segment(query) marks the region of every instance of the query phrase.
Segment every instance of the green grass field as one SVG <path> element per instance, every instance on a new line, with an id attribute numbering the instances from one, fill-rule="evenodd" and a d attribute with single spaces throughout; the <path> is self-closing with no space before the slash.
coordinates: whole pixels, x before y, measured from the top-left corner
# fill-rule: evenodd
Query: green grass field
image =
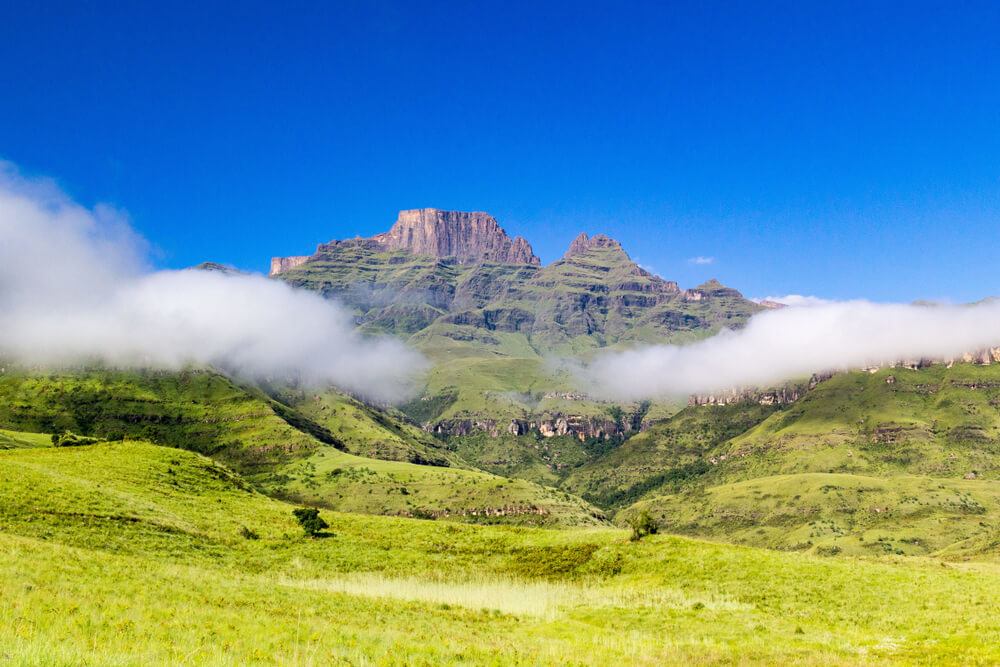
<path id="1" fill-rule="evenodd" d="M 894 663 L 995 664 L 1000 658 L 1000 568 L 991 563 L 945 563 L 920 557 L 825 558 L 658 535 L 631 543 L 625 531 L 609 528 L 559 530 L 467 524 L 323 512 L 331 525 L 325 538 L 305 538 L 291 514 L 292 505 L 262 496 L 218 463 L 194 453 L 135 442 L 63 448 L 27 448 L 0 452 L 0 654 L 8 664 L 124 665 L 177 664 L 649 664 L 787 663 L 812 665 Z"/>

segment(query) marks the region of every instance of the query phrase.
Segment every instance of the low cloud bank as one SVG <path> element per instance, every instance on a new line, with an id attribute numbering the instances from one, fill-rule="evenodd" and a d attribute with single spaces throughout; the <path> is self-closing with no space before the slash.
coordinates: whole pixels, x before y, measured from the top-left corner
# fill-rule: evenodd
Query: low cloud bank
<path id="1" fill-rule="evenodd" d="M 723 332 L 707 340 L 684 346 L 654 346 L 600 356 L 580 373 L 589 393 L 620 400 L 708 393 L 738 387 L 765 386 L 820 371 L 850 369 L 907 359 L 946 359 L 1000 344 L 1000 301 L 991 300 L 968 306 L 879 304 L 864 301 L 828 302 L 770 311 L 754 316 L 743 330 Z"/>
<path id="2" fill-rule="evenodd" d="M 769 296 L 759 299 L 753 299 L 759 303 L 776 303 L 788 306 L 798 307 L 799 306 L 812 306 L 829 304 L 834 302 L 830 300 L 820 298 L 815 296 L 792 294 L 781 296 Z"/>
<path id="3" fill-rule="evenodd" d="M 26 363 L 53 366 L 101 361 L 115 365 L 178 368 L 188 364 L 209 364 L 235 373 L 257 377 L 294 377 L 310 384 L 331 384 L 379 401 L 398 401 L 410 395 L 414 378 L 427 367 L 420 355 L 392 339 L 366 339 L 355 333 L 352 315 L 340 305 L 258 275 L 237 275 L 195 270 L 151 271 L 146 264 L 147 245 L 115 210 L 101 205 L 91 210 L 76 204 L 51 183 L 22 178 L 10 164 L 0 163 L 0 353 Z"/>

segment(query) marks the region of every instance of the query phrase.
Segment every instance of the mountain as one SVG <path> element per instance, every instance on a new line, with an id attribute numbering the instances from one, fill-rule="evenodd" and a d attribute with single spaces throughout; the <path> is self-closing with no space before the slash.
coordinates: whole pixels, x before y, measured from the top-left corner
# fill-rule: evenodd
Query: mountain
<path id="1" fill-rule="evenodd" d="M 273 259 L 272 277 L 338 300 L 353 308 L 362 331 L 386 333 L 405 338 L 434 362 L 422 398 L 407 408 L 412 416 L 443 435 L 473 431 L 495 435 L 526 430 L 542 433 L 563 419 L 572 438 L 624 436 L 610 412 L 619 407 L 590 398 L 579 387 L 571 368 L 553 362 L 562 357 L 584 357 L 604 348 L 624 347 L 649 342 L 685 342 L 708 336 L 725 327 L 738 328 L 763 308 L 715 281 L 686 290 L 639 267 L 617 241 L 605 235 L 578 235 L 560 260 L 542 267 L 524 239 L 511 239 L 488 214 L 426 210 L 402 211 L 390 231 L 370 238 L 334 241 L 320 245 L 313 255 Z M 654 406 L 649 417 L 665 416 L 674 410 Z M 624 407 L 633 413 L 639 406 Z"/>
<path id="2" fill-rule="evenodd" d="M 404 251 L 411 254 L 450 259 L 461 264 L 466 264 L 486 261 L 499 263 L 540 265 L 540 261 L 526 240 L 521 237 L 510 238 L 493 216 L 483 212 L 460 212 L 428 208 L 400 211 L 396 221 L 389 231 L 367 239 L 355 239 L 371 249 L 385 251 Z M 272 259 L 270 275 L 275 276 L 305 263 L 315 256 L 277 257 Z M 329 248 L 320 245 L 317 254 Z M 326 245 L 334 246 L 341 242 L 334 241 Z"/>

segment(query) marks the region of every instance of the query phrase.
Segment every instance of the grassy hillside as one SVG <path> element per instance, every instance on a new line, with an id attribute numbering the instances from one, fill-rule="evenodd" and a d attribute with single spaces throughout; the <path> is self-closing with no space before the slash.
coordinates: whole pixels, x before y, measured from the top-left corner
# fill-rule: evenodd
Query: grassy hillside
<path id="1" fill-rule="evenodd" d="M 50 446 L 51 442 L 51 435 L 44 433 L 30 433 L 0 429 L 0 449 L 7 449 Z"/>
<path id="2" fill-rule="evenodd" d="M 638 504 L 620 514 L 619 522 L 645 509 L 674 531 L 760 546 L 857 554 L 881 551 L 904 554 L 996 554 L 1000 515 L 1000 367 L 961 364 L 948 368 L 942 364 L 918 370 L 901 368 L 838 375 L 820 384 L 794 404 L 780 410 L 753 405 L 690 408 L 635 438 L 603 459 L 583 467 L 567 479 L 566 488 L 606 507 L 623 498 Z"/>
<path id="3" fill-rule="evenodd" d="M 300 397 L 295 404 L 307 408 L 302 411 L 211 371 L 161 372 L 92 370 L 46 375 L 16 372 L 0 375 L 0 426 L 27 432 L 73 432 L 110 439 L 136 438 L 206 454 L 242 473 L 258 490 L 336 509 L 365 513 L 424 516 L 462 521 L 543 525 L 590 525 L 603 521 L 601 512 L 576 497 L 522 480 L 512 480 L 473 470 L 420 431 L 383 413 L 333 392 Z M 0 447 L 48 444 L 48 436 L 0 433 Z M 409 460 L 388 461 L 350 454 L 351 450 Z"/>
<path id="4" fill-rule="evenodd" d="M 10 371 L 0 374 L 0 426 L 21 431 L 59 433 L 66 430 L 111 439 L 128 436 L 208 454 L 248 474 L 271 470 L 274 466 L 312 452 L 324 445 L 316 437 L 295 427 L 282 417 L 280 408 L 261 394 L 252 393 L 216 372 L 194 369 L 177 372 L 143 370 L 131 371 L 89 369 L 76 372 L 40 373 Z M 327 439 L 331 444 L 336 442 L 330 435 Z"/>
<path id="5" fill-rule="evenodd" d="M 885 369 L 873 374 L 858 372 L 835 376 L 780 413 L 774 415 L 729 443 L 726 460 L 719 465 L 720 475 L 730 480 L 779 473 L 812 472 L 846 472 L 870 475 L 916 474 L 950 478 L 1000 478 L 1000 367 L 959 364 L 949 368 L 939 364 L 921 370 Z"/>
<path id="6" fill-rule="evenodd" d="M 376 409 L 335 390 L 310 390 L 267 387 L 268 393 L 295 412 L 327 430 L 347 452 L 363 457 L 441 466 L 463 466 L 464 462 L 452 454 L 443 442 L 409 422 L 402 414 L 385 409 Z"/>
<path id="7" fill-rule="evenodd" d="M 758 478 L 684 493 L 656 497 L 638 503 L 623 513 L 623 519 L 645 510 L 672 532 L 782 549 L 810 550 L 823 554 L 849 554 L 892 553 L 900 555 L 928 555 L 960 549 L 963 555 L 1000 559 L 1000 482 L 904 476 L 883 478 L 844 474 L 808 473 Z"/>
<path id="8" fill-rule="evenodd" d="M 325 447 L 305 459 L 282 466 L 271 475 L 256 480 L 260 489 L 274 496 L 309 504 L 315 504 L 347 512 L 462 520 L 477 523 L 502 523 L 524 525 L 568 526 L 597 525 L 605 522 L 603 513 L 575 496 L 521 479 L 511 479 L 473 470 L 428 466 L 358 457 Z"/>
<path id="9" fill-rule="evenodd" d="M 628 505 L 653 492 L 701 484 L 704 477 L 712 472 L 711 459 L 729 440 L 742 434 L 778 410 L 777 406 L 763 406 L 755 404 L 737 404 L 726 406 L 688 407 L 648 430 L 632 436 L 624 444 L 601 457 L 575 470 L 567 477 L 562 486 L 604 507 L 617 508 Z"/>
<path id="10" fill-rule="evenodd" d="M 1000 572 L 993 565 L 946 565 L 921 559 L 829 559 L 658 536 L 630 543 L 625 532 L 612 529 L 563 530 L 493 527 L 329 513 L 328 537 L 306 539 L 291 515 L 292 506 L 261 496 L 213 461 L 190 452 L 132 443 L 0 452 L 0 653 L 14 664 L 497 664 L 657 664 L 747 663 L 842 664 L 897 662 L 988 664 L 1000 660 Z"/>

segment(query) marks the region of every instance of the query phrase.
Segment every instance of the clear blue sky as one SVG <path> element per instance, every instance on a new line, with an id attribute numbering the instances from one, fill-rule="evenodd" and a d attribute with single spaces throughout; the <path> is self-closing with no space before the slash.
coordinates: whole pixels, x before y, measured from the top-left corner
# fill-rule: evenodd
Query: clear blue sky
<path id="1" fill-rule="evenodd" d="M 1000 3 L 914 2 L 819 3 L 418 2 L 214 3 L 21 2 L 0 7 L 0 155 L 29 173 L 55 177 L 70 194 L 86 204 L 108 201 L 128 211 L 136 227 L 159 247 L 161 265 L 176 268 L 209 259 L 263 271 L 271 254 L 306 254 L 320 241 L 384 231 L 400 208 L 434 207 L 491 211 L 512 234 L 525 234 L 546 263 L 559 257 L 577 231 L 611 233 L 642 263 L 688 287 L 713 275 L 753 296 L 790 293 L 897 300 L 947 298 L 960 301 L 1000 293 L 997 246 L 1000 223 Z M 713 264 L 692 265 L 694 256 L 714 257 Z"/>

